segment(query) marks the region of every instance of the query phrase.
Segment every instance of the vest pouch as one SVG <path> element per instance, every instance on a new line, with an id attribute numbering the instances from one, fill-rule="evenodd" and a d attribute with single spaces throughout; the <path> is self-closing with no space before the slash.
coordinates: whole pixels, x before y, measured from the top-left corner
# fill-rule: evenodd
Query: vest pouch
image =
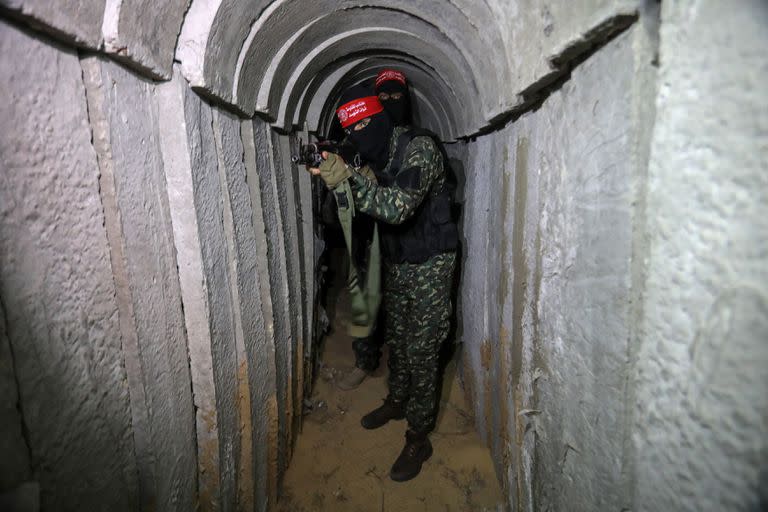
<path id="1" fill-rule="evenodd" d="M 447 223 L 451 221 L 451 204 L 450 199 L 447 194 L 443 193 L 430 198 L 430 216 L 433 223 L 438 225 Z"/>
<path id="2" fill-rule="evenodd" d="M 452 205 L 450 197 L 447 193 L 442 193 L 430 199 L 430 212 L 431 228 L 432 232 L 425 237 L 429 242 L 433 253 L 438 253 L 452 251 L 458 249 L 458 229 L 457 225 L 453 220 L 451 209 Z"/>

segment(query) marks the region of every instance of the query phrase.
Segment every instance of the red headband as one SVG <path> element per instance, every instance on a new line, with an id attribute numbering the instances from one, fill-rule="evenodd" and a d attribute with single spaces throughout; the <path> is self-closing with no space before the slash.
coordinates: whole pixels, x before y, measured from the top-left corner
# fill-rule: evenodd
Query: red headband
<path id="1" fill-rule="evenodd" d="M 383 107 L 379 101 L 377 96 L 368 96 L 351 101 L 338 108 L 336 112 L 341 124 L 342 128 L 345 128 L 356 123 L 362 119 L 383 111 Z"/>
<path id="2" fill-rule="evenodd" d="M 404 74 L 398 71 L 390 69 L 386 69 L 388 70 L 383 70 L 378 73 L 375 83 L 375 87 L 378 88 L 382 82 L 392 80 L 400 82 L 402 85 L 406 85 L 406 79 Z"/>

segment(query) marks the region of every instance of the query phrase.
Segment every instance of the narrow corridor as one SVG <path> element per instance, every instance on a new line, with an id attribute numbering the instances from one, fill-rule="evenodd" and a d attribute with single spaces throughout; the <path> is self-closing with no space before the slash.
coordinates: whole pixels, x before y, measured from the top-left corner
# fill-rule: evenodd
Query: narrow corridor
<path id="1" fill-rule="evenodd" d="M 337 270 L 328 291 L 328 300 L 331 331 L 321 350 L 319 373 L 311 398 L 305 400 L 303 428 L 297 440 L 294 453 L 283 482 L 283 494 L 278 510 L 282 512 L 348 511 L 353 512 L 476 512 L 502 510 L 503 497 L 488 449 L 478 438 L 457 371 L 458 354 L 447 364 L 437 425 L 431 437 L 435 452 L 416 479 L 403 483 L 392 482 L 387 473 L 402 447 L 405 421 L 394 421 L 377 430 L 365 430 L 359 424 L 361 416 L 379 405 L 386 394 L 386 348 L 379 369 L 355 390 L 341 392 L 334 383 L 354 362 L 350 339 L 345 330 L 349 310 L 348 297 L 341 273 Z M 337 265 L 344 251 L 337 251 L 333 255 Z"/>
<path id="2" fill-rule="evenodd" d="M 707 0 L 0 0 L 0 367 L 0 512 L 273 512 L 469 510 L 515 512 L 750 512 L 768 510 L 768 122 L 768 2 Z M 353 392 L 339 393 L 333 383 L 353 362 L 340 304 L 323 351 L 318 353 L 323 232 L 317 214 L 320 184 L 292 161 L 300 141 L 329 134 L 343 90 L 371 80 L 390 67 L 407 75 L 418 126 L 434 131 L 443 141 L 459 186 L 461 253 L 456 322 L 461 349 L 448 369 L 433 455 L 415 481 L 396 485 L 386 475 L 403 443 L 404 424 L 365 432 L 357 423 L 385 394 L 385 369 Z"/>

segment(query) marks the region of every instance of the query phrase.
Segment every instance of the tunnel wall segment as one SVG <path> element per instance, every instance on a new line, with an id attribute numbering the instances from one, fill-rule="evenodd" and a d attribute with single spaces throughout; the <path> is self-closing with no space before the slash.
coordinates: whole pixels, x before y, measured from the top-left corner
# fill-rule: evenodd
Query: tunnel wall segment
<path id="1" fill-rule="evenodd" d="M 712 410 L 724 412 L 717 417 L 742 417 L 728 403 L 745 405 L 746 410 L 765 410 L 759 396 L 743 404 L 738 396 L 729 402 L 715 396 L 732 384 L 747 397 L 750 389 L 764 389 L 763 352 L 750 333 L 765 331 L 763 323 L 752 323 L 764 310 L 764 254 L 751 248 L 751 236 L 766 217 L 752 191 L 761 189 L 764 166 L 752 156 L 765 153 L 761 137 L 763 117 L 754 114 L 754 105 L 761 105 L 761 98 L 753 95 L 765 72 L 759 56 L 745 48 L 763 48 L 755 24 L 763 13 L 761 4 L 749 4 L 745 20 L 709 1 L 694 9 L 664 4 L 664 23 L 669 25 L 662 40 L 661 62 L 664 84 L 657 103 L 662 108 L 654 139 L 647 197 L 641 170 L 645 169 L 636 141 L 643 138 L 655 114 L 640 113 L 637 105 L 648 104 L 645 95 L 655 93 L 637 64 L 658 61 L 635 29 L 589 56 L 568 78 L 569 62 L 593 51 L 594 44 L 634 23 L 644 2 L 614 1 L 550 3 L 500 2 L 451 4 L 460 6 L 459 13 L 491 34 L 495 45 L 482 38 L 483 48 L 496 48 L 505 60 L 482 75 L 498 86 L 483 94 L 483 115 L 489 127 L 511 115 L 513 118 L 541 99 L 538 94 L 554 85 L 556 89 L 537 110 L 486 136 L 479 136 L 467 146 L 467 225 L 499 226 L 509 237 L 502 244 L 489 239 L 485 233 L 468 233 L 470 247 L 461 303 L 489 304 L 474 313 L 462 312 L 468 346 L 465 378 L 477 405 L 478 425 L 497 456 L 500 473 L 508 484 L 510 503 L 531 508 L 541 504 L 576 506 L 588 510 L 591 502 L 631 507 L 634 495 L 650 509 L 670 506 L 676 496 L 667 491 L 656 496 L 653 490 L 670 481 L 684 489 L 693 503 L 703 503 L 709 498 L 679 474 L 658 473 L 653 470 L 660 462 L 673 467 L 678 460 L 695 467 L 698 461 L 673 449 L 705 439 L 711 424 L 733 433 L 740 449 L 751 444 L 757 434 L 751 427 L 761 421 L 747 414 L 741 423 L 718 422 Z M 232 15 L 256 3 L 192 2 L 186 21 L 207 30 L 189 55 L 178 51 L 186 76 L 217 105 L 201 100 L 179 79 L 153 86 L 157 102 L 168 116 L 159 116 L 164 173 L 176 158 L 189 158 L 197 150 L 206 157 L 198 160 L 215 171 L 208 177 L 198 167 L 190 201 L 194 204 L 194 185 L 208 190 L 207 198 L 221 226 L 179 203 L 171 209 L 172 223 L 203 236 L 189 247 L 179 231 L 173 231 L 178 267 L 197 262 L 194 279 L 181 279 L 187 337 L 206 333 L 205 337 L 187 346 L 200 348 L 209 361 L 191 365 L 195 404 L 205 396 L 205 388 L 213 395 L 207 411 L 216 416 L 216 391 L 230 396 L 253 377 L 233 378 L 214 374 L 214 356 L 258 368 L 264 361 L 248 358 L 245 330 L 260 332 L 260 326 L 245 327 L 246 313 L 267 314 L 269 306 L 239 299 L 258 290 L 262 299 L 269 297 L 274 317 L 277 435 L 291 436 L 297 406 L 293 368 L 299 365 L 304 344 L 292 345 L 309 324 L 302 302 L 295 299 L 307 293 L 298 278 L 289 281 L 286 263 L 273 260 L 278 250 L 289 255 L 294 269 L 308 271 L 308 252 L 295 244 L 308 241 L 307 228 L 299 218 L 276 217 L 285 226 L 271 232 L 272 218 L 266 221 L 267 259 L 255 267 L 261 281 L 254 286 L 252 261 L 244 258 L 242 270 L 237 248 L 249 247 L 251 234 L 238 234 L 238 224 L 251 223 L 259 240 L 258 214 L 240 216 L 226 210 L 245 201 L 240 193 L 246 185 L 231 173 L 256 176 L 259 172 L 221 163 L 229 152 L 243 153 L 247 169 L 260 166 L 262 149 L 273 152 L 257 185 L 247 182 L 252 205 L 261 204 L 265 215 L 275 209 L 284 212 L 304 202 L 306 183 L 296 183 L 295 169 L 285 166 L 289 137 L 272 135 L 267 124 L 257 119 L 248 127 L 253 128 L 255 165 L 250 159 L 250 131 L 240 125 L 242 146 L 232 136 L 236 120 L 220 108 L 239 110 L 227 94 L 206 85 L 232 83 L 230 54 L 224 59 L 207 58 L 216 52 L 235 52 L 258 8 L 241 19 Z M 102 152 L 95 134 L 98 115 L 113 115 L 107 102 L 87 109 L 77 55 L 46 37 L 19 30 L 3 21 L 3 37 L 17 54 L 35 56 L 36 62 L 56 62 L 44 69 L 20 68 L 11 62 L 12 76 L 21 78 L 3 87 L 19 99 L 12 107 L 35 112 L 30 99 L 39 91 L 40 84 L 60 80 L 64 87 L 36 95 L 53 108 L 46 128 L 52 135 L 34 152 L 48 157 L 34 158 L 24 172 L 40 172 L 49 169 L 50 156 L 85 182 L 88 193 L 72 196 L 83 203 L 87 215 L 70 212 L 74 223 L 85 227 L 86 249 L 75 263 L 65 261 L 74 271 L 62 277 L 60 289 L 95 290 L 93 297 L 104 297 L 92 311 L 99 313 L 93 324 L 103 330 L 90 339 L 94 328 L 67 317 L 70 305 L 60 305 L 43 289 L 43 305 L 50 299 L 66 319 L 64 323 L 73 334 L 65 340 L 63 353 L 75 361 L 63 374 L 90 375 L 114 397 L 107 408 L 91 407 L 99 397 L 84 397 L 85 407 L 77 411 L 76 421 L 92 427 L 104 423 L 102 415 L 117 419 L 121 471 L 105 462 L 107 479 L 103 487 L 84 490 L 75 486 L 61 503 L 108 503 L 107 486 L 130 503 L 144 495 L 146 443 L 140 443 L 141 409 L 153 402 L 151 385 L 146 391 L 138 383 L 130 366 L 153 353 L 141 351 L 142 319 L 157 312 L 136 307 L 123 291 L 140 290 L 143 283 L 117 281 L 121 275 L 129 278 L 142 253 L 132 243 L 144 235 L 118 226 L 106 217 L 125 208 L 126 217 L 143 202 L 120 194 L 118 157 L 113 169 L 100 168 L 103 177 L 114 171 L 115 206 L 107 207 L 106 189 L 97 191 L 99 157 L 126 147 L 119 139 L 127 135 L 116 125 L 103 131 L 113 137 Z M 49 451 L 38 442 L 59 434 L 47 418 L 35 416 L 39 392 L 30 393 L 29 352 L 15 350 L 24 337 L 21 298 L 3 293 L 9 345 L 14 348 L 14 376 L 17 381 L 23 421 L 31 420 L 27 435 L 34 477 L 39 478 L 44 502 L 50 501 L 57 474 L 77 461 L 78 438 L 70 445 L 56 445 L 61 456 L 48 461 Z M 96 2 L 93 8 L 70 12 L 67 8 L 54 15 L 46 10 L 46 3 L 3 1 L 3 11 L 68 44 L 110 52 L 123 51 L 104 45 L 106 10 L 117 4 Z M 237 414 L 222 415 L 221 444 L 218 430 L 206 430 L 198 424 L 198 443 L 208 434 L 216 438 L 215 455 L 224 460 L 224 498 L 206 502 L 212 508 L 231 504 L 249 492 L 237 484 L 237 470 L 233 470 L 228 460 L 243 466 L 239 441 L 229 435 L 241 425 L 240 393 Z M 618 202 L 605 209 L 600 198 L 581 203 L 566 202 L 565 197 L 587 197 L 604 178 L 636 179 L 631 189 L 610 190 Z M 605 144 L 588 155 L 588 145 L 580 137 L 594 128 L 587 120 L 589 107 L 600 122 L 621 132 L 623 121 L 630 129 L 616 140 L 604 139 Z M 716 338 L 733 339 L 747 360 L 725 359 L 726 367 L 752 384 L 745 391 L 739 382 L 715 379 L 722 350 Z M 175 12 L 159 17 L 155 25 L 140 22 L 138 41 L 153 39 L 151 27 L 163 33 L 164 41 L 187 7 L 184 2 L 168 2 L 168 8 Z M 165 41 L 154 64 L 132 61 L 139 52 L 113 57 L 129 63 L 138 74 L 155 78 L 162 76 L 151 65 L 167 69 L 173 57 Z M 40 218 L 15 218 L 19 211 L 13 197 L 2 203 L 15 205 L 2 220 L 20 228 L 11 236 L 17 243 L 5 251 L 24 249 L 24 231 L 39 228 Z M 731 485 L 723 500 L 750 495 L 754 486 L 750 476 L 762 470 L 759 461 L 737 457 L 751 472 Z M 618 366 L 627 377 L 624 385 L 615 381 L 615 376 L 607 375 L 607 389 L 593 389 L 585 374 L 610 374 L 623 350 L 627 361 Z M 44 268 L 54 268 L 58 253 L 67 254 L 72 242 L 54 230 L 53 251 L 42 251 Z M 138 77 L 99 62 L 102 72 L 137 90 L 149 89 Z M 191 310 L 200 313 L 193 320 L 216 318 L 217 331 L 228 332 L 223 346 L 213 346 L 210 327 L 198 324 L 189 330 Z M 678 194 L 685 195 L 689 179 L 718 184 L 698 190 L 693 207 L 681 208 Z M 727 60 L 739 80 L 711 82 L 707 71 Z M 285 467 L 291 441 L 260 457 L 269 464 Z M 621 479 L 604 479 L 618 486 L 608 489 L 584 480 L 592 472 L 601 476 L 621 466 Z M 100 347 L 107 363 L 98 368 L 79 358 L 81 348 Z M 683 395 L 662 385 L 672 372 L 693 382 Z M 20 132 L 40 126 L 34 116 L 19 115 L 13 110 L 3 119 L 13 119 Z M 697 475 L 711 483 L 707 492 L 715 493 L 721 466 L 696 468 Z M 732 232 L 728 244 L 720 245 L 716 235 L 699 243 L 696 233 L 708 233 L 711 226 Z M 574 395 L 604 397 L 605 409 L 597 410 L 597 402 L 555 405 Z M 684 282 L 702 293 L 669 297 L 668 283 Z M 622 432 L 609 437 L 606 447 L 593 446 L 607 423 Z M 679 423 L 691 428 L 691 437 L 664 437 L 663 433 Z M 609 311 L 611 321 L 594 331 L 585 320 Z M 622 230 L 628 193 L 632 197 L 630 234 Z M 722 28 L 709 42 L 697 38 L 713 22 Z M 434 13 L 436 26 L 446 27 L 454 22 L 445 10 Z M 141 267 L 161 274 L 169 253 L 160 251 L 155 266 Z M 38 190 L 9 174 L 10 190 Z M 723 91 L 723 114 L 699 98 L 719 97 Z M 616 119 L 604 110 L 609 100 L 626 109 Z M 3 146 L 4 156 L 24 154 L 24 144 Z M 216 238 L 223 246 L 202 256 L 208 238 Z M 687 312 L 683 319 L 669 318 L 664 312 L 679 306 Z M 732 198 L 733 210 L 719 208 L 718 193 Z M 703 326 L 695 311 L 705 311 L 718 321 Z M 589 97 L 588 86 L 610 91 L 606 98 Z M 592 309 L 581 319 L 572 306 L 581 301 Z M 663 220 L 644 221 L 646 202 Z M 736 177 L 729 181 L 720 177 L 722 168 L 734 165 Z M 593 297 L 583 291 L 589 278 L 602 292 Z M 625 150 L 629 160 L 614 166 L 607 160 Z M 4 274 L 3 283 L 17 291 L 17 275 Z M 728 219 L 728 227 L 700 213 L 704 210 Z M 222 20 L 243 21 L 238 30 L 226 31 Z M 112 117 L 107 124 L 135 122 L 136 116 Z M 574 146 L 562 149 L 549 134 L 556 133 Z M 608 251 L 598 251 L 606 243 L 607 223 L 614 223 Z M 628 92 L 603 81 L 613 78 L 626 85 L 629 72 Z M 266 395 L 250 395 L 251 414 Z M 709 276 L 700 282 L 686 282 L 688 273 Z M 140 113 L 148 110 L 145 91 L 139 94 Z M 126 343 L 133 337 L 137 347 L 131 361 Z M 572 255 L 557 244 L 559 239 L 577 249 Z M 39 324 L 55 328 L 59 319 L 42 319 Z M 179 127 L 187 141 L 169 140 Z M 708 141 L 687 151 L 686 140 Z M 193 300 L 186 301 L 183 287 L 196 290 Z M 162 208 L 162 200 L 150 197 L 149 208 Z M 213 260 L 224 265 L 224 274 L 211 270 Z M 203 127 L 189 128 L 184 124 L 204 118 Z M 237 59 L 259 48 L 240 47 Z M 483 212 L 479 204 L 498 204 L 501 207 Z M 578 340 L 581 351 L 558 339 Z M 616 335 L 621 342 L 616 347 L 604 340 Z M 722 445 L 709 453 L 724 459 Z M 691 226 L 663 219 L 691 219 Z M 486 365 L 489 379 L 479 379 L 478 373 Z M 600 419 L 601 427 L 590 427 L 589 418 Z M 719 277 L 733 285 L 726 294 Z M 645 341 L 645 332 L 665 333 Z M 485 274 L 506 277 L 490 283 Z M 276 283 L 267 294 L 261 282 Z M 694 112 L 700 122 L 690 123 L 688 112 Z M 121 255 L 125 269 L 120 270 L 115 254 Z M 139 148 L 136 157 L 156 151 Z M 271 166 L 282 164 L 282 170 L 275 174 Z M 552 475 L 550 468 L 560 468 L 561 475 Z M 604 176 L 594 170 L 606 164 Z M 584 225 L 594 226 L 594 233 L 585 232 Z M 32 266 L 34 259 L 16 258 Z M 674 137 L 678 129 L 685 133 L 685 138 Z M 574 369 L 560 370 L 573 360 Z M 265 470 L 276 479 L 279 470 Z M 710 52 L 696 51 L 709 43 Z M 130 25 L 122 32 L 129 41 Z M 746 93 L 734 92 L 747 83 Z M 303 318 L 297 323 L 294 315 L 301 311 Z M 564 389 L 573 379 L 575 390 Z M 624 405 L 615 404 L 624 392 Z M 489 176 L 487 168 L 502 170 Z M 196 381 L 195 371 L 207 376 Z M 540 176 L 532 168 L 549 171 Z M 655 264 L 646 269 L 644 258 Z M 152 125 L 141 128 L 151 135 Z M 584 155 L 575 152 L 583 143 Z M 266 334 L 270 319 L 263 319 Z M 664 190 L 668 182 L 675 194 Z M 170 338 L 178 341 L 178 328 Z M 62 143 L 64 133 L 72 138 Z"/>
<path id="2" fill-rule="evenodd" d="M 225 508 L 267 510 L 277 498 L 278 401 L 274 341 L 269 275 L 266 263 L 267 244 L 263 216 L 256 215 L 251 204 L 263 205 L 260 188 L 248 184 L 246 168 L 257 166 L 254 136 L 236 117 L 200 99 L 181 76 L 163 84 L 152 82 L 102 56 L 78 55 L 60 45 L 2 22 L 3 55 L 34 59 L 46 73 L 36 75 L 10 61 L 3 89 L 9 99 L 5 119 L 17 119 L 15 131 L 4 131 L 3 162 L 20 164 L 4 173 L 3 257 L 3 301 L 13 373 L 3 377 L 17 383 L 18 395 L 12 405 L 22 413 L 12 427 L 25 426 L 21 446 L 29 446 L 28 470 L 12 469 L 30 485 L 3 477 L 2 493 L 32 493 L 45 509 L 188 510 L 198 503 L 206 510 Z M 22 108 L 37 101 L 46 103 L 43 119 Z M 37 201 L 50 196 L 33 190 L 57 191 L 44 209 Z M 29 213 L 39 208 L 46 216 Z"/>
<path id="3" fill-rule="evenodd" d="M 657 118 L 652 137 L 652 149 L 648 173 L 646 279 L 640 328 L 644 336 L 637 352 L 637 388 L 633 443 L 637 459 L 637 510 L 760 510 L 768 505 L 767 429 L 768 405 L 764 391 L 768 386 L 768 248 L 764 234 L 768 228 L 768 100 L 763 92 L 768 76 L 768 63 L 762 50 L 768 43 L 768 5 L 758 1 L 743 1 L 737 10 L 714 0 L 697 2 L 696 6 L 662 2 L 659 62 L 659 93 L 656 100 Z"/>
<path id="4" fill-rule="evenodd" d="M 130 397 L 135 448 L 139 469 L 141 503 L 143 507 L 181 508 L 194 506 L 196 497 L 196 477 L 194 416 L 181 293 L 176 266 L 176 258 L 160 143 L 157 106 L 152 82 L 137 77 L 109 59 L 94 56 L 81 59 L 93 142 L 101 171 L 100 188 L 119 310 L 122 344 Z"/>
<path id="5" fill-rule="evenodd" d="M 599 50 L 571 73 L 570 79 L 548 97 L 541 107 L 501 129 L 467 144 L 465 214 L 466 257 L 461 292 L 463 305 L 485 303 L 486 308 L 462 308 L 462 331 L 466 357 L 464 377 L 473 393 L 477 426 L 489 444 L 513 506 L 516 510 L 599 510 L 628 507 L 629 491 L 621 476 L 633 463 L 624 447 L 630 438 L 631 405 L 626 401 L 631 370 L 627 356 L 633 330 L 631 269 L 633 254 L 633 211 L 637 198 L 636 181 L 642 180 L 648 166 L 630 156 L 649 147 L 648 132 L 634 110 L 635 102 L 654 98 L 643 77 L 651 72 L 652 49 L 645 31 L 635 26 Z M 481 224 L 489 226 L 485 231 L 470 228 Z"/>
<path id="6" fill-rule="evenodd" d="M 11 347 L 23 424 L 31 462 L 31 478 L 39 485 L 41 506 L 52 509 L 103 508 L 134 510 L 138 505 L 138 486 L 128 390 L 122 352 L 118 312 L 103 210 L 99 196 L 99 169 L 91 138 L 82 74 L 77 54 L 70 49 L 41 41 L 38 37 L 2 21 L 0 27 L 0 57 L 4 71 L 0 89 L 5 93 L 1 116 L 7 127 L 0 136 L 0 152 L 3 162 L 0 225 L 1 251 L 0 286 L 7 336 Z M 17 66 L 18 59 L 38 65 Z"/>

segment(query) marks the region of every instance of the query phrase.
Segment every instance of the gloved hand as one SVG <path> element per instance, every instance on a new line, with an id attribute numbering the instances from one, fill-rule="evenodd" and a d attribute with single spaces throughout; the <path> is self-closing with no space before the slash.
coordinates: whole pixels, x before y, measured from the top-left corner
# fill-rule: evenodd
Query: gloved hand
<path id="1" fill-rule="evenodd" d="M 319 167 L 319 174 L 323 180 L 330 189 L 334 189 L 342 182 L 350 176 L 351 176 L 352 172 L 341 157 L 333 153 L 326 153 L 327 157 Z"/>
<path id="2" fill-rule="evenodd" d="M 377 179 L 374 173 L 371 168 L 367 165 L 365 165 L 358 170 L 359 174 L 360 174 L 365 177 L 374 182 L 377 182 Z"/>

